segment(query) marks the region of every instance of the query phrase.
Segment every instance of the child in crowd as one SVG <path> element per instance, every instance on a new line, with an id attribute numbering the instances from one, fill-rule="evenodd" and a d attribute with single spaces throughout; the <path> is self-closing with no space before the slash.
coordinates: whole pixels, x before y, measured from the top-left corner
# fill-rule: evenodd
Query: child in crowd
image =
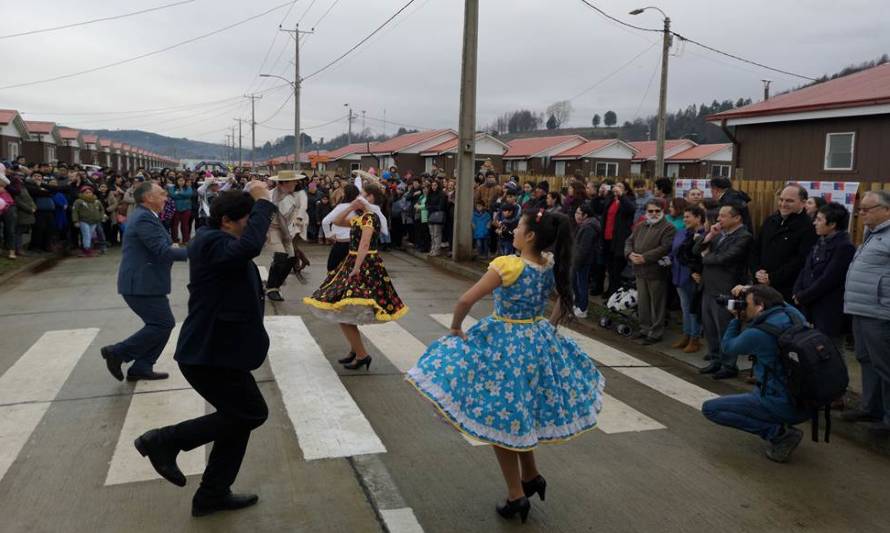
<path id="1" fill-rule="evenodd" d="M 476 249 L 479 258 L 487 259 L 489 255 L 488 250 L 488 244 L 489 232 L 492 221 L 492 216 L 485 208 L 484 202 L 477 202 L 473 215 L 472 224 L 474 248 Z"/>
<path id="2" fill-rule="evenodd" d="M 106 218 L 103 205 L 95 195 L 91 186 L 83 186 L 80 190 L 80 194 L 78 198 L 74 203 L 71 211 L 73 224 L 79 228 L 82 242 L 82 257 L 93 257 L 93 252 L 92 248 L 93 242 L 93 236 L 99 226 Z"/>
<path id="3" fill-rule="evenodd" d="M 498 238 L 498 255 L 510 255 L 514 254 L 513 240 L 514 232 L 518 225 L 519 218 L 517 206 L 513 204 L 506 203 L 501 209 L 496 218 L 495 227 L 495 232 Z"/>

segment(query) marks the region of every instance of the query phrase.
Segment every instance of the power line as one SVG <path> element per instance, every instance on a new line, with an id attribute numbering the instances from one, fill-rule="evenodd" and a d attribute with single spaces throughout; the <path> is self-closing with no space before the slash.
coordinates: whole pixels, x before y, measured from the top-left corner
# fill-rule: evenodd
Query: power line
<path id="1" fill-rule="evenodd" d="M 417 0 L 410 0 L 385 21 L 368 35 L 358 42 L 358 43 L 335 59 L 319 69 L 302 78 L 303 82 L 323 72 L 343 59 L 362 45 L 387 25 L 412 4 Z"/>
<path id="2" fill-rule="evenodd" d="M 287 6 L 291 2 L 287 2 L 271 8 L 263 12 L 218 29 L 178 43 L 156 50 L 143 54 L 122 60 L 81 71 L 39 80 L 32 81 L 3 86 L 0 86 L 0 90 L 23 87 L 46 83 L 74 77 L 106 69 L 139 60 L 171 50 L 228 30 L 256 19 Z"/>
<path id="3" fill-rule="evenodd" d="M 679 39 L 696 45 L 710 51 L 739 61 L 757 66 L 764 69 L 804 79 L 815 82 L 815 78 L 810 77 L 773 67 L 726 52 L 686 37 L 676 32 L 670 31 L 671 35 L 675 36 Z M 624 26 L 642 31 L 651 32 L 663 33 L 663 30 L 638 26 L 629 23 L 610 15 L 587 0 L 579 0 L 583 3 L 603 16 Z"/>
<path id="4" fill-rule="evenodd" d="M 301 127 L 301 132 L 307 130 L 319 128 L 344 120 L 348 116 L 344 115 L 338 118 L 321 124 L 305 127 Z M 261 126 L 268 129 L 280 131 L 284 131 L 293 132 L 293 128 L 282 128 L 270 126 L 263 124 L 258 123 L 257 125 Z"/>
<path id="5" fill-rule="evenodd" d="M 654 42 L 648 47 L 607 75 L 574 96 L 567 99 L 570 101 L 574 100 L 587 93 L 619 73 L 621 71 L 632 64 L 640 57 L 653 48 L 658 42 Z"/>
<path id="6" fill-rule="evenodd" d="M 291 99 L 294 95 L 293 93 L 289 93 L 288 96 L 276 110 L 274 113 L 264 120 L 256 122 L 259 124 L 264 124 L 268 122 L 278 115 L 284 107 Z"/>
<path id="7" fill-rule="evenodd" d="M 675 32 L 670 32 L 679 39 L 693 44 L 710 51 L 742 62 L 750 64 L 775 72 L 811 81 L 816 81 L 816 78 L 810 77 L 785 70 L 773 67 L 751 60 L 746 59 L 741 57 L 712 47 L 684 36 Z"/>
<path id="8" fill-rule="evenodd" d="M 318 0 L 312 0 L 309 5 L 300 17 L 297 22 L 297 24 L 300 24 L 305 17 L 317 1 Z"/>
<path id="9" fill-rule="evenodd" d="M 365 116 L 366 119 L 378 122 L 400 126 L 412 129 L 421 130 L 432 130 L 437 128 L 431 128 L 427 127 L 401 123 L 388 119 L 382 119 L 369 116 Z"/>
<path id="10" fill-rule="evenodd" d="M 312 29 L 313 33 L 318 26 L 328 15 L 333 9 L 341 0 L 334 0 L 325 12 L 316 21 L 311 27 L 311 31 Z M 304 34 L 305 36 L 303 43 L 300 44 L 304 44 L 309 37 L 315 33 L 310 34 Z"/>
<path id="11" fill-rule="evenodd" d="M 252 88 L 254 83 L 258 77 L 266 63 L 280 33 L 278 30 L 273 33 L 273 38 L 265 53 L 264 57 L 256 74 L 251 79 L 248 90 L 244 91 L 246 93 L 250 93 L 249 89 Z M 290 6 L 284 16 L 279 23 L 278 27 L 280 28 L 292 11 L 294 7 L 299 0 L 292 0 Z"/>
<path id="12" fill-rule="evenodd" d="M 147 13 L 194 2 L 195 0 L 184 0 L 178 2 L 118 15 L 100 18 L 63 25 L 18 33 L 14 34 L 0 35 L 0 40 L 5 39 L 55 31 L 65 29 L 87 25 L 100 22 L 115 20 Z"/>
<path id="13" fill-rule="evenodd" d="M 633 116 L 634 118 L 638 118 L 640 110 L 648 95 L 650 90 L 656 74 L 658 73 L 661 60 L 660 56 L 654 68 L 649 80 L 645 91 L 643 96 L 640 101 Z"/>

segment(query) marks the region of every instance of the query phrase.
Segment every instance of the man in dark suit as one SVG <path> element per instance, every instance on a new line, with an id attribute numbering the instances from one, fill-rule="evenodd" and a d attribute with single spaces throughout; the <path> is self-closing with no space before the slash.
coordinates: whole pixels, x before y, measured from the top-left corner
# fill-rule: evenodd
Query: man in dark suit
<path id="1" fill-rule="evenodd" d="M 753 244 L 753 237 L 744 227 L 741 209 L 737 206 L 732 204 L 721 207 L 718 216 L 718 221 L 703 238 L 698 240 L 693 248 L 693 252 L 702 254 L 703 270 L 701 274 L 694 274 L 694 279 L 702 285 L 702 320 L 708 347 L 706 358 L 712 362 L 707 366 L 699 371 L 704 374 L 713 374 L 714 379 L 724 379 L 738 375 L 737 356 L 721 353 L 721 343 L 723 334 L 732 317 L 725 305 L 718 303 L 717 296 L 729 295 L 734 286 L 748 284 L 749 278 L 747 265 Z"/>
<path id="2" fill-rule="evenodd" d="M 137 206 L 128 220 L 123 240 L 122 257 L 118 274 L 118 290 L 127 304 L 144 322 L 144 327 L 120 343 L 101 348 L 101 353 L 112 376 L 119 380 L 124 378 L 121 367 L 124 362 L 134 361 L 127 373 L 127 381 L 165 379 L 169 374 L 154 371 L 153 367 L 167 342 L 175 325 L 174 319 L 167 296 L 171 290 L 171 269 L 173 261 L 183 261 L 187 259 L 187 250 L 174 245 L 169 232 L 160 221 L 159 216 L 167 199 L 167 192 L 155 182 L 145 182 L 135 187 L 134 198 Z"/>
<path id="3" fill-rule="evenodd" d="M 171 426 L 150 430 L 135 440 L 134 444 L 141 455 L 148 456 L 157 472 L 176 485 L 185 486 L 186 479 L 175 463 L 179 451 L 193 449 L 210 442 L 214 443 L 200 486 L 193 498 L 192 516 L 202 516 L 220 510 L 237 509 L 255 504 L 259 498 L 253 494 L 233 494 L 230 488 L 238 473 L 251 431 L 264 423 L 268 415 L 267 406 L 251 372 L 264 362 L 269 346 L 269 338 L 264 328 L 264 293 L 258 269 L 252 260 L 261 253 L 271 221 L 276 209 L 263 182 L 250 182 L 247 193 L 231 191 L 222 193 L 212 204 L 207 226 L 202 226 L 189 245 L 190 274 L 188 312 L 179 338 L 175 356 L 183 375 L 199 394 L 215 407 L 216 412 Z"/>

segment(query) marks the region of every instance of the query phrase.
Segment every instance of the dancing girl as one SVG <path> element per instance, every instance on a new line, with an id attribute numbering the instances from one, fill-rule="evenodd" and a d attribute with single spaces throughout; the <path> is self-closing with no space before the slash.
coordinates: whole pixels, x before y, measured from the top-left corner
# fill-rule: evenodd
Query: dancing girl
<path id="1" fill-rule="evenodd" d="M 338 360 L 345 368 L 355 370 L 363 367 L 369 369 L 372 359 L 363 344 L 357 325 L 397 320 L 409 311 L 397 294 L 389 276 L 378 253 L 378 244 L 381 231 L 381 220 L 371 207 L 384 198 L 382 189 L 374 183 L 365 183 L 362 195 L 351 202 L 348 208 L 344 208 L 332 224 L 351 228 L 348 253 L 335 270 L 330 272 L 320 287 L 309 297 L 304 298 L 312 313 L 321 318 L 338 323 L 351 348 L 347 357 Z"/>
<path id="2" fill-rule="evenodd" d="M 518 514 L 524 524 L 530 511 L 529 497 L 537 493 L 543 502 L 547 484 L 537 468 L 533 451 L 539 443 L 563 442 L 594 427 L 602 404 L 602 392 L 605 381 L 591 360 L 574 341 L 559 334 L 556 329 L 561 320 L 572 313 L 573 299 L 570 274 L 572 240 L 569 221 L 565 216 L 540 210 L 525 211 L 514 234 L 513 245 L 521 256 L 501 256 L 492 261 L 488 271 L 476 284 L 460 297 L 455 307 L 449 335 L 431 344 L 405 378 L 426 398 L 431 401 L 456 429 L 475 439 L 492 444 L 508 490 L 506 501 L 496 507 L 498 514 L 509 519 Z M 493 292 L 494 312 L 464 333 L 461 325 L 475 303 Z M 554 287 L 559 298 L 548 320 L 542 315 Z"/>

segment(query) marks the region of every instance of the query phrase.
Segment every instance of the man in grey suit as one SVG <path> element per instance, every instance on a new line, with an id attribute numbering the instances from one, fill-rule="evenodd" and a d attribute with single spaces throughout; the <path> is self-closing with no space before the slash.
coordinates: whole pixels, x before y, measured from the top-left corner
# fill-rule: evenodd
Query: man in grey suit
<path id="1" fill-rule="evenodd" d="M 143 328 L 121 342 L 101 348 L 101 353 L 112 376 L 120 381 L 124 379 L 122 368 L 123 363 L 133 361 L 127 373 L 127 381 L 166 379 L 169 374 L 154 371 L 153 367 L 168 341 L 175 322 L 167 296 L 171 290 L 171 269 L 173 261 L 186 261 L 188 250 L 174 246 L 169 233 L 158 218 L 168 197 L 166 191 L 156 183 L 146 182 L 135 186 L 134 197 L 137 206 L 127 221 L 127 229 L 123 237 L 122 257 L 118 274 L 118 290 L 127 304 L 144 322 Z"/>

